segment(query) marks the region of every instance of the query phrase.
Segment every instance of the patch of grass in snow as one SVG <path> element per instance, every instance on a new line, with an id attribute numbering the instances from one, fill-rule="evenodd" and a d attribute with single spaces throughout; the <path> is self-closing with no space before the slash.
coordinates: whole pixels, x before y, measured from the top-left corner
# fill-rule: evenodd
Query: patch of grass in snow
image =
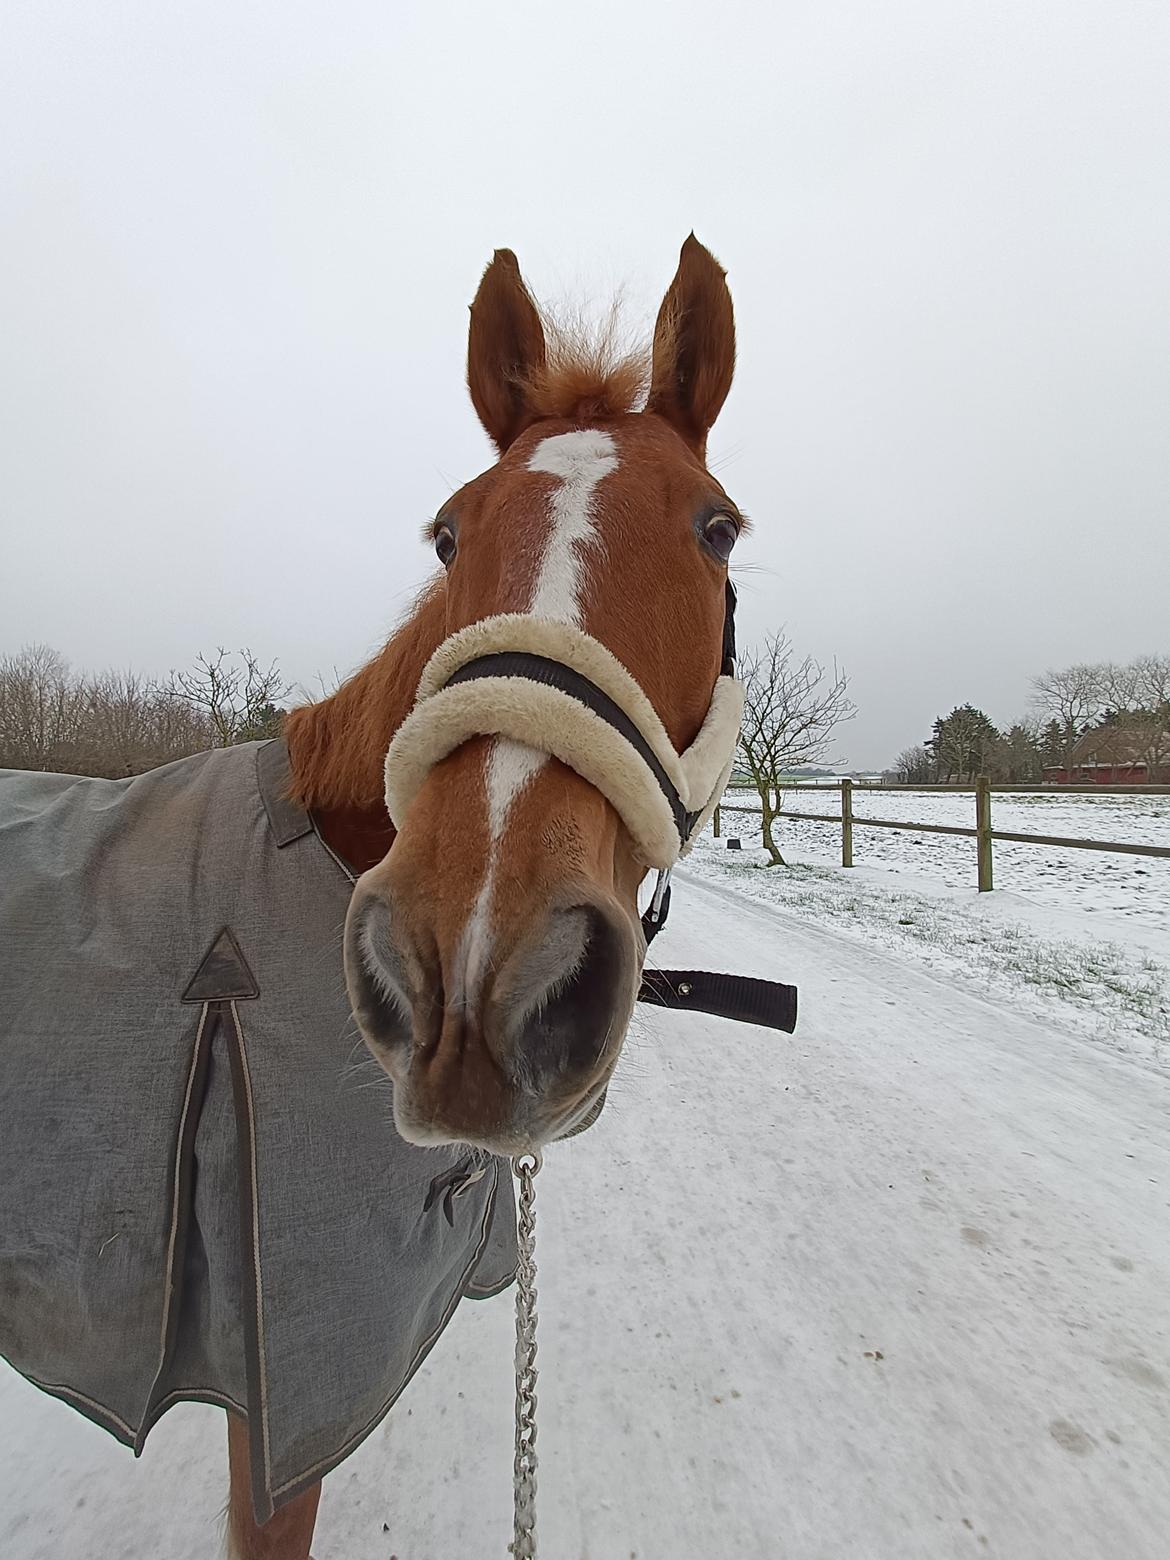
<path id="1" fill-rule="evenodd" d="M 1151 956 L 1129 951 L 1115 943 L 1043 938 L 1023 924 L 982 918 L 973 905 L 847 880 L 839 870 L 799 863 L 777 869 L 765 864 L 761 853 L 732 854 L 704 839 L 687 863 L 704 876 L 730 883 L 749 896 L 777 905 L 806 921 L 834 925 L 863 940 L 910 953 L 921 963 L 959 975 L 977 992 L 1024 1005 L 1034 1014 L 1075 1029 L 1078 1034 L 1161 1067 L 1170 1067 L 1170 968 Z"/>

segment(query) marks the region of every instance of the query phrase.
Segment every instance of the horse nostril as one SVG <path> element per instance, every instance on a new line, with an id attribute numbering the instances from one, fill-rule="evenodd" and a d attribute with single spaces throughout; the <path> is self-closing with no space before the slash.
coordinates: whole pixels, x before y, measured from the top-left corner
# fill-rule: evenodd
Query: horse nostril
<path id="1" fill-rule="evenodd" d="M 385 1048 L 409 1043 L 411 1032 L 411 1005 L 402 957 L 392 934 L 389 919 L 383 908 L 374 903 L 366 903 L 349 915 L 344 942 L 347 981 L 352 1007 L 368 1040 Z"/>
<path id="2" fill-rule="evenodd" d="M 537 1087 L 546 1087 L 560 1077 L 588 1072 L 598 1064 L 616 1030 L 620 1035 L 629 1003 L 633 939 L 594 905 L 582 905 L 552 915 L 539 950 L 527 961 L 523 974 L 527 993 L 514 1021 L 514 1067 Z"/>

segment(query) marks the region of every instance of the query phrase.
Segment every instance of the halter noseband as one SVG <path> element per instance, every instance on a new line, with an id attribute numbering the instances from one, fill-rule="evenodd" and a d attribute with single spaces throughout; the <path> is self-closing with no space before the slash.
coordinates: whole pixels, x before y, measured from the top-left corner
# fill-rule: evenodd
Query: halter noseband
<path id="1" fill-rule="evenodd" d="M 434 765 L 473 736 L 503 736 L 554 756 L 599 789 L 623 819 L 645 867 L 666 871 L 686 852 L 712 812 L 730 773 L 742 713 L 743 689 L 734 676 L 734 592 L 728 586 L 723 631 L 723 674 L 716 679 L 706 717 L 694 741 L 682 754 L 676 751 L 654 706 L 631 673 L 603 644 L 573 624 L 521 613 L 489 617 L 454 633 L 439 646 L 422 673 L 414 709 L 395 735 L 386 759 L 386 799 L 391 818 L 398 824 Z"/>
<path id="2" fill-rule="evenodd" d="M 572 667 L 542 656 L 520 652 L 499 652 L 479 658 L 463 667 L 451 677 L 446 686 L 451 687 L 485 678 L 522 678 L 529 682 L 561 690 L 597 715 L 631 746 L 652 774 L 669 805 L 679 834 L 680 848 L 686 844 L 698 815 L 687 811 L 673 782 L 636 725 L 618 704 L 594 683 Z"/>
<path id="3" fill-rule="evenodd" d="M 704 811 L 688 811 L 673 781 L 636 724 L 617 701 L 571 665 L 539 655 L 515 651 L 502 651 L 483 656 L 462 666 L 448 679 L 447 688 L 485 678 L 518 678 L 560 690 L 588 708 L 628 742 L 647 767 L 668 802 L 679 835 L 680 851 L 685 851 Z M 736 655 L 735 622 L 736 592 L 729 578 L 725 588 L 725 613 L 723 626 L 721 675 L 734 679 Z"/>

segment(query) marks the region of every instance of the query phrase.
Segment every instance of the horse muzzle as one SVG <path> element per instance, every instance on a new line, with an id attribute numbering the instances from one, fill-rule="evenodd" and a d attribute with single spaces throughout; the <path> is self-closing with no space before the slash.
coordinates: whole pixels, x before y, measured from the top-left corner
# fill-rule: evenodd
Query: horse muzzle
<path id="1" fill-rule="evenodd" d="M 618 905 L 597 892 L 577 892 L 572 902 L 554 903 L 525 927 L 523 937 L 510 947 L 477 948 L 474 926 L 451 953 L 443 955 L 424 918 L 397 913 L 393 879 L 378 869 L 361 880 L 350 909 L 345 940 L 347 981 L 355 1013 L 370 1049 L 394 1082 L 395 1123 L 406 1140 L 425 1145 L 457 1140 L 504 1155 L 532 1150 L 573 1129 L 595 1104 L 615 1065 L 638 988 L 641 946 L 634 926 Z"/>

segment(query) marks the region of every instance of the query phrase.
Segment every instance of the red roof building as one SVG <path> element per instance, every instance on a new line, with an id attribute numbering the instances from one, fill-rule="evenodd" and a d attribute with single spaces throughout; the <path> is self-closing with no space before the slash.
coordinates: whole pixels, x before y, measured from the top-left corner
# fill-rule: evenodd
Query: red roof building
<path id="1" fill-rule="evenodd" d="M 1139 717 L 1135 719 L 1117 718 L 1083 734 L 1072 748 L 1067 766 L 1047 766 L 1044 770 L 1044 781 L 1050 784 L 1170 784 L 1170 731 L 1156 729 Z"/>

